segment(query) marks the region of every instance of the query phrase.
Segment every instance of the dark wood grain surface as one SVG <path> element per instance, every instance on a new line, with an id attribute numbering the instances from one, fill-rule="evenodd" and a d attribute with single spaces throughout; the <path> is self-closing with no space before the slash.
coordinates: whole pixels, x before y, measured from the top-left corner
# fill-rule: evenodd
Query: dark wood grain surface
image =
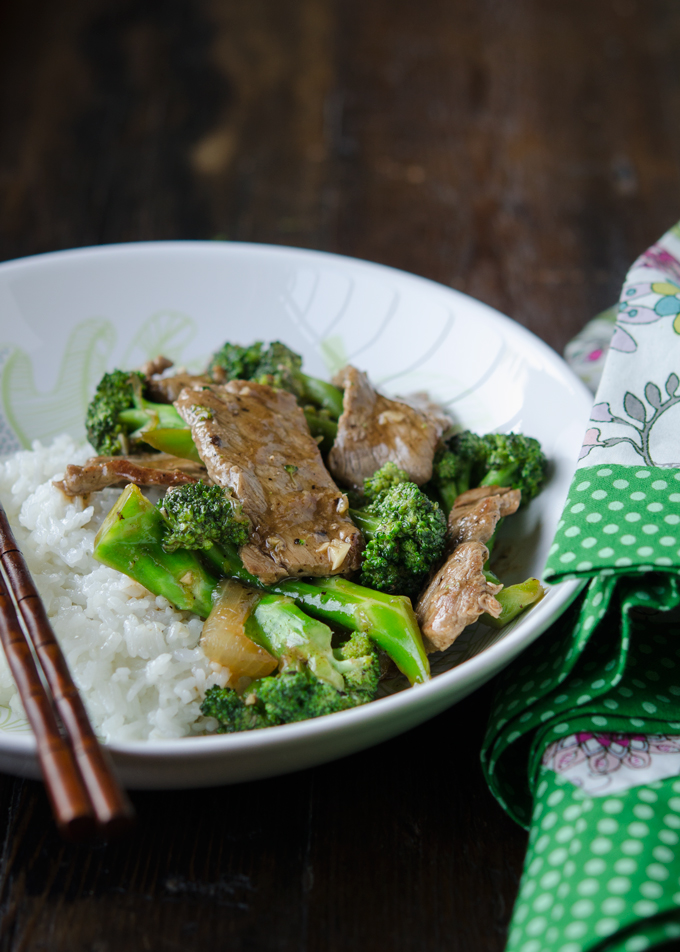
<path id="1" fill-rule="evenodd" d="M 321 248 L 397 266 L 455 287 L 498 307 L 560 350 L 587 318 L 613 302 L 629 262 L 680 216 L 680 10 L 673 0 L 160 0 L 9 0 L 0 4 L 0 259 L 83 245 L 144 239 L 223 238 Z M 58 840 L 41 785 L 0 775 L 0 951 L 100 952 L 236 949 L 240 952 L 440 952 L 501 952 L 521 868 L 525 837 L 505 816 L 485 788 L 477 759 L 492 692 L 492 685 L 406 736 L 345 760 L 279 779 L 204 791 L 133 794 L 140 821 L 135 835 L 107 846 L 73 847 Z"/>

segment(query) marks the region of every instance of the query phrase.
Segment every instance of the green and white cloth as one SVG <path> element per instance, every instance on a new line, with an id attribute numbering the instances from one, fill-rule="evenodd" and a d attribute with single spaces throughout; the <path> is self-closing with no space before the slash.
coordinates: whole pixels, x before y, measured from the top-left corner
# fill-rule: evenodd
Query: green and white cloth
<path id="1" fill-rule="evenodd" d="M 635 262 L 624 284 L 618 314 L 580 459 L 544 574 L 547 583 L 580 577 L 587 584 L 582 598 L 504 674 L 482 752 L 489 786 L 508 813 L 531 831 L 523 878 L 509 936 L 508 952 L 638 952 L 680 937 L 680 551 L 680 229 L 676 226 Z"/>

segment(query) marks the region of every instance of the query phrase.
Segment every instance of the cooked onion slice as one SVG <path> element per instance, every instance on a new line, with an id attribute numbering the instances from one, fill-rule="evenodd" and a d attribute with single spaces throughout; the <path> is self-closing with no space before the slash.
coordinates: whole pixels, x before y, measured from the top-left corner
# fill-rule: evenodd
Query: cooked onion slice
<path id="1" fill-rule="evenodd" d="M 246 622 L 260 596 L 234 580 L 228 579 L 221 583 L 214 606 L 203 627 L 200 643 L 207 657 L 228 669 L 229 673 L 228 686 L 235 686 L 241 677 L 255 679 L 271 673 L 277 668 L 277 661 L 271 654 L 247 637 L 244 630 Z"/>

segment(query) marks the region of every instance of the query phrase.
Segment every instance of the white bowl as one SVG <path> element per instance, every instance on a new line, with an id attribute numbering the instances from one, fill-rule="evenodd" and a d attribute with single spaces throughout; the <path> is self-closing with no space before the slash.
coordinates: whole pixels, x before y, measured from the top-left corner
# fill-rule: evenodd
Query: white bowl
<path id="1" fill-rule="evenodd" d="M 328 254 L 280 247 L 216 242 L 173 242 L 117 245 L 48 254 L 0 265 L 0 368 L 3 372 L 0 413 L 0 452 L 9 452 L 65 430 L 82 437 L 85 404 L 104 370 L 135 366 L 160 352 L 196 368 L 225 340 L 281 339 L 305 357 L 305 371 L 325 378 L 348 361 L 367 371 L 373 381 L 391 396 L 425 390 L 463 425 L 478 432 L 516 430 L 540 439 L 551 462 L 550 481 L 541 495 L 505 525 L 499 550 L 506 582 L 541 573 L 569 485 L 592 401 L 589 392 L 555 353 L 528 331 L 489 307 L 447 287 L 390 268 Z M 577 582 L 551 588 L 541 602 L 501 632 L 480 627 L 462 636 L 447 655 L 433 658 L 435 677 L 427 684 L 376 701 L 364 707 L 310 721 L 241 734 L 109 745 L 124 782 L 134 788 L 189 787 L 233 782 L 274 775 L 334 759 L 396 735 L 444 710 L 492 677 L 549 626 L 579 591 Z M 30 732 L 0 730 L 0 770 L 33 778 L 39 774 Z"/>

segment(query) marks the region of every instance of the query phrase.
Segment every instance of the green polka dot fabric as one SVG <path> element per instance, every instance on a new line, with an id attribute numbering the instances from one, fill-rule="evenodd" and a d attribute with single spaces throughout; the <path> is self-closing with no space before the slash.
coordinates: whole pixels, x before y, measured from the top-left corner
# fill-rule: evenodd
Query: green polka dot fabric
<path id="1" fill-rule="evenodd" d="M 576 578 L 589 578 L 595 573 L 620 574 L 661 568 L 676 571 L 680 568 L 680 472 L 657 468 L 613 465 L 580 469 L 570 491 L 544 573 L 545 581 L 553 582 Z"/>
<path id="2" fill-rule="evenodd" d="M 608 577 L 592 579 L 585 593 L 555 625 L 502 674 L 482 751 L 482 762 L 490 788 L 503 807 L 518 822 L 528 828 L 531 815 L 536 757 L 554 740 L 577 729 L 584 716 L 595 730 L 621 732 L 680 733 L 680 586 L 678 578 L 661 572 L 638 577 Z"/>
<path id="3" fill-rule="evenodd" d="M 581 578 L 585 590 L 565 614 L 502 675 L 481 758 L 489 786 L 505 810 L 530 831 L 529 850 L 509 937 L 508 952 L 636 952 L 680 939 L 680 464 L 680 224 L 639 257 L 626 278 L 606 360 L 578 464 L 544 572 L 546 583 Z"/>
<path id="4" fill-rule="evenodd" d="M 675 860 L 680 840 L 680 780 L 670 778 L 601 798 L 590 797 L 565 778 L 545 769 L 539 775 L 535 795 L 530 836 L 524 872 L 510 930 L 507 952 L 587 952 L 630 952 L 647 949 L 680 937 L 680 876 Z"/>

